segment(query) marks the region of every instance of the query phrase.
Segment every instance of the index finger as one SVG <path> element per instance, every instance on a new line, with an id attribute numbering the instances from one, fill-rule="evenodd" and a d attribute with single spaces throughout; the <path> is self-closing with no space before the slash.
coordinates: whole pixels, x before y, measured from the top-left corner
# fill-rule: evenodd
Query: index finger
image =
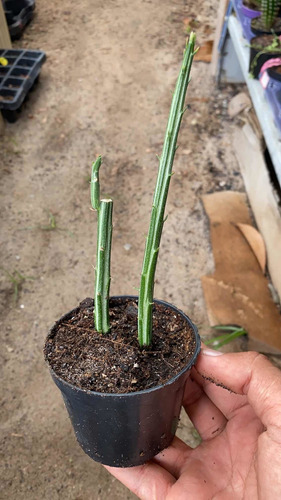
<path id="1" fill-rule="evenodd" d="M 257 415 L 265 426 L 276 425 L 280 425 L 281 415 L 281 374 L 278 368 L 274 367 L 263 355 L 253 352 L 224 354 L 217 356 L 213 355 L 209 355 L 211 351 L 203 348 L 196 364 L 196 369 L 201 375 L 217 384 L 229 389 L 237 394 L 246 395 L 249 403 Z"/>
<path id="2" fill-rule="evenodd" d="M 120 468 L 104 466 L 109 472 L 126 486 L 136 495 L 142 500 L 148 500 L 152 498 L 166 498 L 170 489 L 176 481 L 176 478 L 168 471 L 156 463 L 152 462 L 148 462 L 143 465 L 129 468 Z"/>

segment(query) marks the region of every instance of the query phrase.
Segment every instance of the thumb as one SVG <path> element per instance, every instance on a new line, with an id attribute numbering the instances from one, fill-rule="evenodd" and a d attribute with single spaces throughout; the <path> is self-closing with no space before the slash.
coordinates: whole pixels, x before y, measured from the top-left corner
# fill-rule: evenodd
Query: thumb
<path id="1" fill-rule="evenodd" d="M 226 387 L 238 394 L 247 396 L 249 404 L 251 405 L 257 415 L 265 426 L 280 425 L 281 417 L 281 373 L 279 369 L 275 367 L 262 355 L 255 352 L 222 354 L 212 350 L 203 348 L 196 364 L 196 369 L 203 377 L 208 378 L 218 384 Z"/>

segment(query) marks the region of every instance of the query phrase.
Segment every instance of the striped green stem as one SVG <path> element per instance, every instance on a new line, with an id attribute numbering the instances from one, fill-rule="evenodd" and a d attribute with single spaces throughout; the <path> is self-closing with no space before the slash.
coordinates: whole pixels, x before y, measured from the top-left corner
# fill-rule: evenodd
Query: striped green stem
<path id="1" fill-rule="evenodd" d="M 102 161 L 100 155 L 92 165 L 91 184 L 91 202 L 93 209 L 97 211 L 98 215 L 97 244 L 97 250 L 95 276 L 95 304 L 94 315 L 95 327 L 98 332 L 106 333 L 110 330 L 109 315 L 109 305 L 110 275 L 111 248 L 112 234 L 112 221 L 113 201 L 109 199 L 100 200 L 100 194 L 99 171 Z"/>
<path id="2" fill-rule="evenodd" d="M 149 231 L 147 237 L 140 285 L 138 309 L 138 337 L 140 346 L 145 346 L 150 345 L 152 338 L 152 313 L 153 303 L 154 281 L 160 242 L 164 221 L 164 214 L 172 170 L 173 163 L 176 147 L 178 134 L 184 110 L 184 105 L 186 92 L 189 81 L 189 76 L 194 53 L 195 38 L 195 34 L 191 32 L 184 54 L 182 65 L 173 96 L 167 128 L 164 141 L 163 150 L 159 162 L 159 167 L 151 215 Z"/>
<path id="3" fill-rule="evenodd" d="M 100 200 L 100 204 L 98 212 L 98 224 L 97 247 L 97 252 L 95 278 L 95 309 L 94 311 L 95 327 L 98 332 L 106 333 L 110 330 L 109 315 L 109 303 L 110 277 L 110 262 L 112 233 L 112 219 L 113 201 L 109 199 Z"/>

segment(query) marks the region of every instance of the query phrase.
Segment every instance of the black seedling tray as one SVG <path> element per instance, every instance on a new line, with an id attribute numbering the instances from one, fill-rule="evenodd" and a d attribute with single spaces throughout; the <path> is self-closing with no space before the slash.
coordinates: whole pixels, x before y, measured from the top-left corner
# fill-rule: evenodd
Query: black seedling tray
<path id="1" fill-rule="evenodd" d="M 46 59 L 46 54 L 42 51 L 16 49 L 5 50 L 0 48 L 0 56 L 8 60 L 8 65 L 4 66 L 0 64 L 0 109 L 5 110 L 16 110 L 20 107 L 29 91 L 38 77 L 41 70 L 42 65 Z"/>
<path id="2" fill-rule="evenodd" d="M 24 30 L 26 25 L 30 22 L 33 16 L 33 12 L 35 8 L 35 0 L 5 0 L 3 3 L 8 27 L 12 40 L 20 38 Z"/>

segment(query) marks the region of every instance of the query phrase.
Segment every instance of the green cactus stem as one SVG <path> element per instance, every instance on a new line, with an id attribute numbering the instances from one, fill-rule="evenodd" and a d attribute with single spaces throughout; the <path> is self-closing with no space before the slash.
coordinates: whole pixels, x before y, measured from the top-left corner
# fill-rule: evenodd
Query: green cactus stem
<path id="1" fill-rule="evenodd" d="M 99 209 L 100 201 L 100 192 L 99 175 L 99 171 L 102 161 L 102 160 L 101 156 L 98 156 L 98 157 L 92 166 L 91 185 L 91 203 L 94 210 L 98 210 Z"/>
<path id="2" fill-rule="evenodd" d="M 154 280 L 159 249 L 160 242 L 164 221 L 164 215 L 169 186 L 171 176 L 174 157 L 177 147 L 177 138 L 183 114 L 185 110 L 184 105 L 186 92 L 189 81 L 189 76 L 194 54 L 195 38 L 195 34 L 191 33 L 185 49 L 182 65 L 173 96 L 168 123 L 165 136 L 162 154 L 159 160 L 159 167 L 151 215 L 149 231 L 147 237 L 140 285 L 138 309 L 138 337 L 140 346 L 146 346 L 150 345 L 152 338 L 152 323 Z"/>
<path id="3" fill-rule="evenodd" d="M 280 0 L 261 0 L 262 21 L 266 29 L 268 29 L 268 30 L 272 28 L 276 19 L 280 5 Z"/>
<path id="4" fill-rule="evenodd" d="M 109 301 L 110 279 L 110 259 L 111 251 L 112 229 L 112 219 L 113 201 L 110 199 L 104 199 L 100 201 L 100 205 L 98 213 L 98 226 L 97 249 L 96 269 L 95 290 L 95 308 L 94 313 L 95 323 L 95 327 L 98 332 L 106 333 L 110 330 L 109 315 Z"/>
<path id="5" fill-rule="evenodd" d="M 110 275 L 111 248 L 112 236 L 112 223 L 113 201 L 110 199 L 100 199 L 99 169 L 101 165 L 101 157 L 99 156 L 92 166 L 91 187 L 91 201 L 93 209 L 97 211 L 98 215 L 97 244 L 97 250 L 95 276 L 95 300 L 94 317 L 95 327 L 98 332 L 106 334 L 110 329 L 109 314 L 109 305 Z"/>

